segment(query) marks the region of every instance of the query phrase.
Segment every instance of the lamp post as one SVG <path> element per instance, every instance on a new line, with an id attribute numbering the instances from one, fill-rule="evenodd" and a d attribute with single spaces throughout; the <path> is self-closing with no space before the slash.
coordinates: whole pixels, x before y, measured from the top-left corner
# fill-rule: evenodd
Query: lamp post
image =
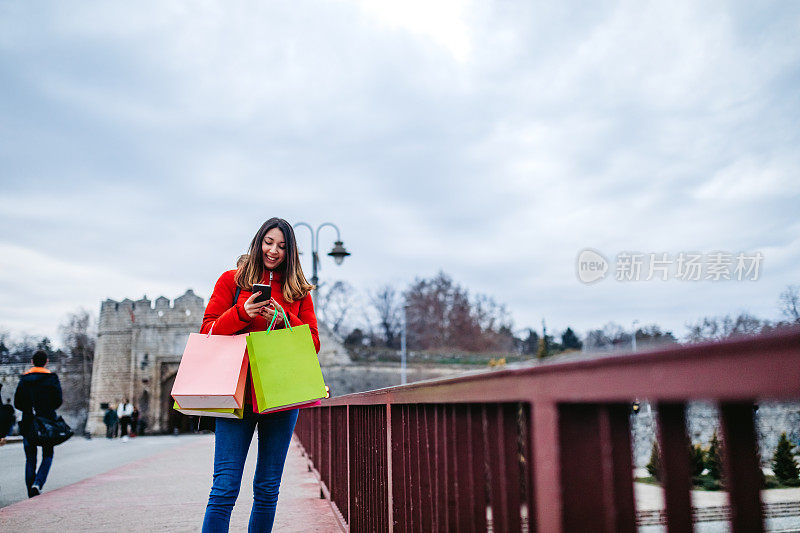
<path id="1" fill-rule="evenodd" d="M 636 327 L 635 327 L 639 322 L 639 320 L 634 320 L 632 323 L 632 352 L 636 352 L 637 348 L 636 343 Z"/>
<path id="2" fill-rule="evenodd" d="M 319 225 L 315 230 L 310 224 L 303 222 L 299 222 L 293 225 L 296 229 L 302 226 L 309 229 L 311 236 L 312 266 L 312 272 L 311 283 L 316 287 L 318 283 L 318 277 L 317 273 L 320 266 L 319 253 L 318 255 L 319 236 L 320 230 L 324 227 L 329 226 L 335 229 L 337 236 L 332 249 L 327 255 L 332 256 L 337 266 L 341 265 L 345 257 L 352 255 L 344 247 L 340 236 L 340 232 L 337 226 L 332 223 L 328 222 Z"/>
<path id="3" fill-rule="evenodd" d="M 408 305 L 403 305 L 403 327 L 401 333 L 401 384 L 404 385 L 407 383 L 407 315 Z"/>

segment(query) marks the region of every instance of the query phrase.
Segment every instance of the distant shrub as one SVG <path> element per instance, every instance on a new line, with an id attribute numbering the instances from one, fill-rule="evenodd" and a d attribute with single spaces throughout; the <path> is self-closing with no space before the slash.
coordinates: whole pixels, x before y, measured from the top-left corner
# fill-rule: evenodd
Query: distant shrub
<path id="1" fill-rule="evenodd" d="M 660 450 L 656 441 L 654 441 L 652 446 L 650 458 L 646 468 L 651 477 L 659 481 L 662 481 L 661 476 L 661 471 Z"/>
<path id="2" fill-rule="evenodd" d="M 722 461 L 721 457 L 722 453 L 722 447 L 715 429 L 709 447 L 705 455 L 705 466 L 708 471 L 708 476 L 716 480 L 721 480 L 722 476 Z"/>
<path id="3" fill-rule="evenodd" d="M 713 491 L 722 490 L 722 485 L 720 480 L 714 479 L 708 476 L 703 476 L 699 484 L 700 487 L 705 490 Z"/>
<path id="4" fill-rule="evenodd" d="M 691 475 L 695 477 L 702 475 L 706 467 L 706 454 L 702 447 L 698 444 L 696 445 L 690 445 L 690 453 Z"/>
<path id="5" fill-rule="evenodd" d="M 800 477 L 798 470 L 798 464 L 792 452 L 793 445 L 789 441 L 784 431 L 781 435 L 772 460 L 772 465 L 775 476 L 782 484 L 787 485 L 798 482 Z"/>

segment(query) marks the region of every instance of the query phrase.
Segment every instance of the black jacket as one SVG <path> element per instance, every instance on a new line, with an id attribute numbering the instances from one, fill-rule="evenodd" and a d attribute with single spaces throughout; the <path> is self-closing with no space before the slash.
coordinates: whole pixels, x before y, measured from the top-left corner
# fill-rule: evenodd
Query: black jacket
<path id="1" fill-rule="evenodd" d="M 111 409 L 107 409 L 104 415 L 104 424 L 108 427 L 119 422 L 118 416 L 115 410 Z"/>
<path id="2" fill-rule="evenodd" d="M 62 391 L 58 377 L 53 373 L 26 373 L 21 376 L 14 398 L 14 406 L 22 412 L 23 416 L 20 426 L 20 433 L 24 435 L 27 433 L 33 414 L 53 419 L 57 417 L 55 410 L 62 404 Z"/>
<path id="3" fill-rule="evenodd" d="M 0 407 L 0 438 L 3 438 L 7 436 L 11 428 L 16 421 L 16 418 L 14 408 L 9 404 L 2 404 Z M 2 402 L 1 398 L 0 402 Z"/>

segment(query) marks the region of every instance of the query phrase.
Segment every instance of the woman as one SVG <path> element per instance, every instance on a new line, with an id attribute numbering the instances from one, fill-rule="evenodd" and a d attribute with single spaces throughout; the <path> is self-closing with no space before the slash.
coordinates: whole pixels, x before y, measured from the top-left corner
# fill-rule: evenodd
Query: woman
<path id="1" fill-rule="evenodd" d="M 291 225 L 283 219 L 271 218 L 262 225 L 251 242 L 248 255 L 239 259 L 236 270 L 224 272 L 217 282 L 204 314 L 201 332 L 213 331 L 214 335 L 228 335 L 265 330 L 275 314 L 275 327 L 284 327 L 282 310 L 292 326 L 308 323 L 317 353 L 320 349 L 317 324 L 310 292 L 314 287 L 307 282 L 301 268 L 295 236 Z M 286 455 L 299 410 L 293 409 L 267 414 L 258 414 L 250 401 L 252 384 L 249 371 L 243 420 L 222 418 L 216 419 L 215 450 L 213 482 L 203 524 L 203 532 L 228 531 L 231 512 L 238 495 L 247 452 L 254 432 L 258 427 L 258 459 L 253 484 L 254 499 L 248 530 L 252 532 L 271 531 L 274 519 L 280 481 Z M 259 303 L 253 301 L 261 292 L 251 292 L 255 283 L 271 284 L 271 300 Z M 234 303 L 237 287 L 241 292 Z"/>

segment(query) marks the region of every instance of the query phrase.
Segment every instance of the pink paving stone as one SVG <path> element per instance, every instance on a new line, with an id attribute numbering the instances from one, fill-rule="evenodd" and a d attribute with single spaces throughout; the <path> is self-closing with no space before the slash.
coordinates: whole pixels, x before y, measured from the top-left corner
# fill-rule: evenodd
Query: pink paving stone
<path id="1" fill-rule="evenodd" d="M 200 531 L 210 486 L 213 461 L 213 437 L 209 437 L 151 456 L 62 488 L 45 492 L 41 495 L 0 509 L 0 530 L 4 532 L 73 531 Z M 315 478 L 307 470 L 306 462 L 294 440 L 288 454 L 281 486 L 274 532 L 313 532 L 336 533 L 340 531 L 327 500 L 320 499 L 320 490 Z M 240 492 L 231 520 L 231 531 L 246 531 L 252 500 L 252 483 L 255 460 L 255 446 L 251 446 Z"/>

